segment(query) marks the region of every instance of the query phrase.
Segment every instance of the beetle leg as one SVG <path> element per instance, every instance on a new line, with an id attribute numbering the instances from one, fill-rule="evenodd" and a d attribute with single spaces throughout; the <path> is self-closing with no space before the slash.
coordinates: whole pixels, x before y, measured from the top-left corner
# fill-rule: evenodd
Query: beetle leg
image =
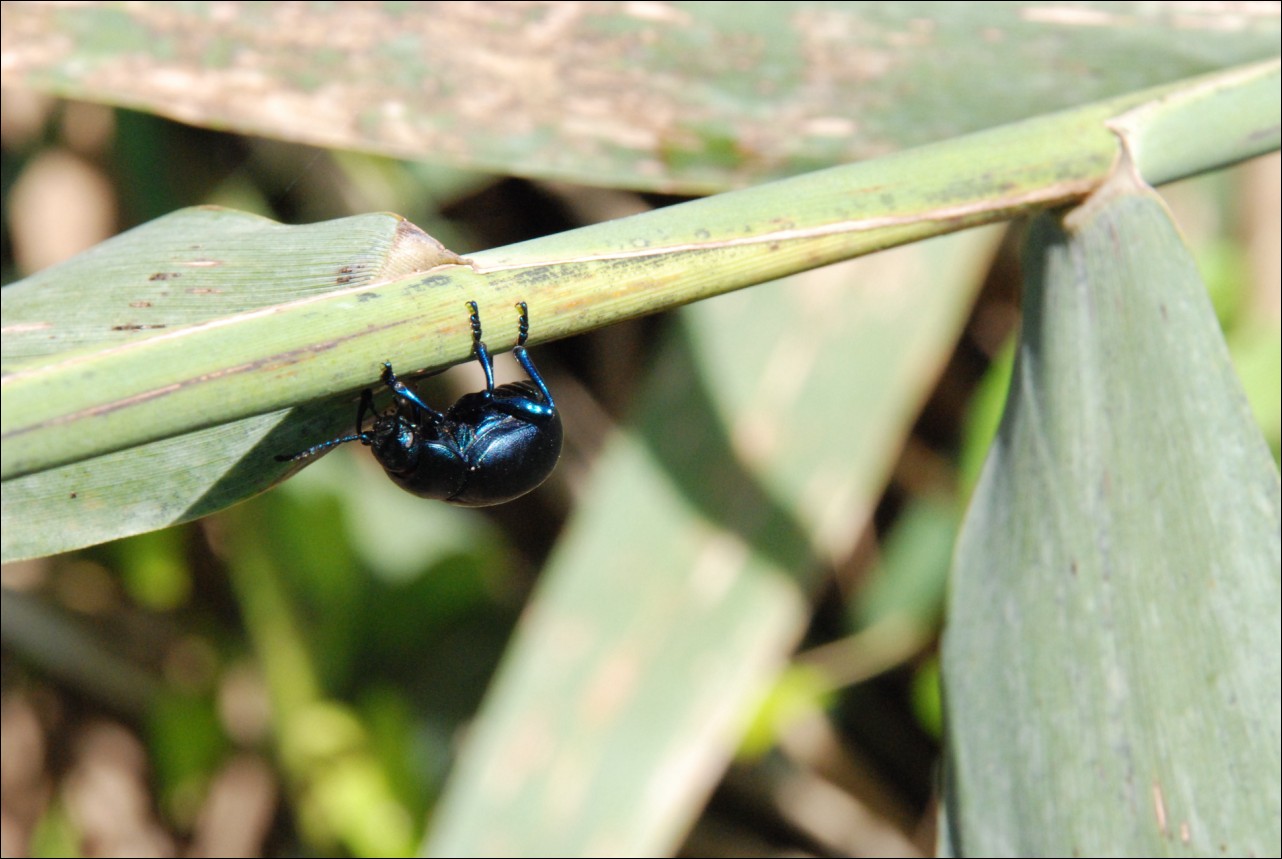
<path id="1" fill-rule="evenodd" d="M 382 380 L 398 399 L 407 402 L 426 415 L 432 423 L 438 424 L 445 420 L 445 416 L 425 403 L 415 392 L 397 378 L 390 362 L 385 362 Z M 371 395 L 371 409 L 372 407 L 372 393 Z"/>
<path id="2" fill-rule="evenodd" d="M 516 304 L 520 312 L 519 318 L 518 337 L 517 346 L 522 347 L 524 346 L 528 337 L 528 307 L 526 301 L 521 301 Z"/>
<path id="3" fill-rule="evenodd" d="M 493 365 L 492 359 L 485 344 L 479 340 L 474 343 L 474 353 L 484 372 L 486 380 L 486 395 L 492 395 L 495 388 Z"/>
<path id="4" fill-rule="evenodd" d="M 543 402 L 527 397 L 508 397 L 496 398 L 491 402 L 497 411 L 535 423 L 541 423 L 556 415 L 556 409 L 551 393 L 524 346 L 528 336 L 528 307 L 525 301 L 516 304 L 520 311 L 518 335 L 518 342 L 513 351 L 513 356 L 517 359 L 541 394 Z"/>
<path id="5" fill-rule="evenodd" d="M 470 321 L 472 326 L 473 344 L 473 351 L 484 372 L 486 379 L 486 393 L 491 396 L 495 388 L 493 366 L 492 359 L 485 344 L 481 338 L 482 332 L 477 303 L 473 300 L 466 303 L 471 311 Z"/>
<path id="6" fill-rule="evenodd" d="M 496 397 L 491 400 L 491 408 L 496 412 L 518 418 L 532 424 L 541 424 L 556 416 L 556 411 L 554 406 L 539 401 L 531 397 Z"/>
<path id="7" fill-rule="evenodd" d="M 545 382 L 533 362 L 524 346 L 517 346 L 513 351 L 514 356 L 525 370 L 541 394 L 549 411 L 555 411 L 555 406 L 552 396 Z"/>

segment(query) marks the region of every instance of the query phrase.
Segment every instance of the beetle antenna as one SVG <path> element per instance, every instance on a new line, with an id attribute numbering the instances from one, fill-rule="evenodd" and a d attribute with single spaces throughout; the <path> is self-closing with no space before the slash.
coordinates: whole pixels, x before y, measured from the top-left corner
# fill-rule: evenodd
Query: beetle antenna
<path id="1" fill-rule="evenodd" d="M 276 462 L 290 462 L 309 458 L 337 445 L 352 441 L 365 441 L 365 433 L 359 433 L 323 442 L 292 455 L 275 455 Z"/>
<path id="2" fill-rule="evenodd" d="M 362 429 L 367 413 L 374 411 L 373 395 L 371 389 L 363 389 L 358 407 L 355 434 L 317 444 L 300 452 L 290 455 L 275 455 L 275 460 L 279 462 L 289 462 L 308 458 L 337 445 L 352 441 L 359 441 L 369 445 L 368 436 Z M 386 371 L 390 373 L 391 369 L 388 363 Z"/>

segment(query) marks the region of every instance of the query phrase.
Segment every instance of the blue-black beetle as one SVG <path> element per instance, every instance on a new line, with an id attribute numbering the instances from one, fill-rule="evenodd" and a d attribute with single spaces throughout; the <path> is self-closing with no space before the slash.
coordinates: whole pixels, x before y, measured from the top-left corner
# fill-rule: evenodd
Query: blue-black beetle
<path id="1" fill-rule="evenodd" d="M 464 395 L 443 414 L 429 406 L 396 376 L 390 362 L 385 362 L 381 380 L 393 393 L 394 403 L 386 413 L 376 414 L 371 430 L 362 429 L 368 414 L 376 412 L 371 389 L 362 392 L 354 434 L 321 443 L 295 455 L 275 457 L 281 462 L 307 458 L 344 442 L 357 441 L 367 445 L 395 483 L 416 495 L 474 508 L 507 502 L 537 488 L 553 470 L 560 456 L 563 434 L 561 421 L 551 394 L 524 347 L 528 334 L 528 309 L 524 301 L 516 304 L 520 311 L 518 342 L 512 352 L 530 379 L 495 387 L 492 360 L 482 338 L 477 303 L 467 302 L 471 315 L 474 354 L 486 376 L 486 390 Z"/>

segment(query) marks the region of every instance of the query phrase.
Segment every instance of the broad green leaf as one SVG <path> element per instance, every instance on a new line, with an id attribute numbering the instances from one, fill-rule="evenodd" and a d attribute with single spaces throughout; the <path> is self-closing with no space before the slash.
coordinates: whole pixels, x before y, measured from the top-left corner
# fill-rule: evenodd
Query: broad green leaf
<path id="1" fill-rule="evenodd" d="M 183 210 L 124 234 L 84 254 L 0 291 L 4 318 L 3 362 L 7 381 L 24 368 L 41 368 L 55 354 L 87 388 L 110 388 L 114 379 L 97 374 L 102 359 L 145 338 L 217 325 L 217 319 L 329 292 L 339 285 L 359 286 L 457 259 L 404 220 L 389 214 L 366 215 L 302 227 L 288 227 L 244 213 L 210 208 Z M 323 403 L 244 418 L 4 481 L 0 535 L 5 560 L 44 555 L 199 518 L 271 486 L 281 475 L 272 455 L 290 449 L 277 430 L 280 423 L 310 422 L 319 434 L 338 430 L 340 415 Z M 97 433 L 95 420 L 81 421 L 81 432 Z M 154 368 L 181 379 L 179 366 Z"/>
<path id="2" fill-rule="evenodd" d="M 484 170 L 689 193 L 716 191 L 864 159 L 1270 56 L 1278 53 L 1279 17 L 1272 4 L 1076 3 L 1071 5 L 853 2 L 727 3 L 230 3 L 148 4 L 103 2 L 68 5 L 16 3 L 4 6 L 5 84 L 152 111 L 196 124 L 321 145 L 441 161 Z"/>
<path id="3" fill-rule="evenodd" d="M 943 665 L 948 739 L 945 842 L 954 855 L 1270 855 L 1280 840 L 1280 540 L 1279 475 L 1243 395 L 1196 269 L 1158 197 L 1133 183 L 1124 167 L 1117 181 L 1059 223 L 1047 215 L 1037 221 L 1029 241 L 1024 324 L 1004 419 L 972 502 L 956 556 Z"/>
<path id="4" fill-rule="evenodd" d="M 978 285 L 992 237 L 971 233 L 896 251 L 700 304 L 682 312 L 683 324 L 661 351 L 631 427 L 611 440 L 516 637 L 437 814 L 427 849 L 433 855 L 653 856 L 672 852 L 725 766 L 759 700 L 785 663 L 808 619 L 807 592 L 833 564 L 850 553 L 873 510 L 904 434 L 944 363 Z"/>

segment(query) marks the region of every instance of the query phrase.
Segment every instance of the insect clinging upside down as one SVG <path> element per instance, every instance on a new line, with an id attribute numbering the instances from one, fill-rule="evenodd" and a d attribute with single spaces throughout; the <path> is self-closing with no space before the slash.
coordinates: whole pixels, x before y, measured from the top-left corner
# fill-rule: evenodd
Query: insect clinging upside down
<path id="1" fill-rule="evenodd" d="M 393 481 L 412 494 L 465 506 L 488 506 L 512 500 L 539 486 L 551 473 L 559 459 L 564 431 L 553 398 L 524 346 L 528 335 L 528 309 L 525 302 L 519 302 L 518 342 L 512 352 L 530 379 L 495 387 L 492 359 L 483 341 L 477 303 L 469 301 L 474 355 L 485 373 L 486 389 L 465 395 L 443 413 L 431 407 L 397 377 L 390 362 L 385 362 L 381 379 L 394 396 L 390 410 L 377 415 L 371 388 L 362 392 L 354 434 L 327 441 L 293 455 L 276 457 L 279 462 L 308 458 L 345 442 L 358 441 L 369 447 Z M 371 429 L 363 429 L 367 415 L 376 414 Z"/>

